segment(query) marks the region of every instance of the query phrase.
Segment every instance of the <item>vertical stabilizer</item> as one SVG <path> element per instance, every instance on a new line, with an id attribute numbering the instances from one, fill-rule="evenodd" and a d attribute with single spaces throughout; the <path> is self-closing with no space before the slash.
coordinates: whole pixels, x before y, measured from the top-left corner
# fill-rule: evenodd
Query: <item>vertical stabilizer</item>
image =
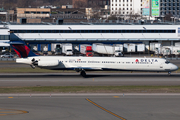
<path id="1" fill-rule="evenodd" d="M 22 42 L 11 42 L 11 44 L 10 42 L 11 46 L 16 53 L 20 58 L 24 58 L 36 56 L 38 55 L 34 54 L 26 44 Z"/>

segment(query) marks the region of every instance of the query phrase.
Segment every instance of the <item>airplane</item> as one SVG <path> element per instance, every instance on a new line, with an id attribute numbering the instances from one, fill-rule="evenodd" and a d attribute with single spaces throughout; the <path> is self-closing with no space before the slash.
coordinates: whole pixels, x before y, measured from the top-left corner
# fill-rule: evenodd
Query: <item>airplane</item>
<path id="1" fill-rule="evenodd" d="M 45 69 L 56 70 L 75 70 L 76 72 L 80 72 L 80 76 L 86 77 L 86 71 L 134 71 L 153 72 L 166 72 L 170 75 L 172 71 L 174 71 L 178 70 L 178 67 L 167 60 L 163 58 L 149 58 L 143 57 L 139 58 L 125 57 L 98 57 L 68 56 L 39 56 L 33 53 L 27 45 L 23 42 L 11 42 L 10 44 L 14 50 L 20 58 L 16 58 L 16 63 L 19 63 L 28 64 L 33 68 L 37 67 Z"/>

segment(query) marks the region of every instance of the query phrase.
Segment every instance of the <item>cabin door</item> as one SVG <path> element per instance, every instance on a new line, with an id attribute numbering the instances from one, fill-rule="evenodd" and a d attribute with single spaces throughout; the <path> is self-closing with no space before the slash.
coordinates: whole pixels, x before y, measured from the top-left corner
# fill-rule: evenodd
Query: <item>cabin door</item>
<path id="1" fill-rule="evenodd" d="M 161 68 L 163 68 L 163 64 L 161 62 L 160 67 Z"/>

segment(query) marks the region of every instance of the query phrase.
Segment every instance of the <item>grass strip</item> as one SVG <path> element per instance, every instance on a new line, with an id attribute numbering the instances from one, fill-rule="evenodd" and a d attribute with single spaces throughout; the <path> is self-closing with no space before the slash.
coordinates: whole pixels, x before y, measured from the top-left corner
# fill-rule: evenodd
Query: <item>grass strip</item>
<path id="1" fill-rule="evenodd" d="M 0 93 L 20 93 L 180 93 L 180 86 L 44 86 L 46 87 L 41 86 L 37 86 L 35 87 L 0 87 Z"/>

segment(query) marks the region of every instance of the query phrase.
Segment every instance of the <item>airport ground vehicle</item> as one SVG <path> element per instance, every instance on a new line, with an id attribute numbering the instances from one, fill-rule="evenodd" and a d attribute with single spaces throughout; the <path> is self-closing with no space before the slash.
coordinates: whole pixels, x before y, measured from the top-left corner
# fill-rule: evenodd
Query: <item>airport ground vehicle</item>
<path id="1" fill-rule="evenodd" d="M 115 55 L 116 57 L 121 56 L 122 56 L 122 54 L 120 50 L 121 48 L 122 47 L 118 46 L 107 45 L 99 43 L 96 43 L 92 45 L 92 47 L 93 51 L 99 54 L 111 55 Z"/>
<path id="2" fill-rule="evenodd" d="M 164 56 L 169 55 L 180 55 L 180 46 L 163 46 L 161 49 L 161 51 Z"/>
<path id="3" fill-rule="evenodd" d="M 60 45 L 61 44 L 56 44 L 55 51 L 55 55 L 59 55 L 62 54 L 62 49 Z"/>
<path id="4" fill-rule="evenodd" d="M 62 52 L 63 54 L 68 56 L 72 56 L 73 54 L 72 44 L 68 43 L 66 44 L 62 44 Z"/>
<path id="5" fill-rule="evenodd" d="M 14 56 L 14 55 L 10 53 L 6 53 L 2 55 L 1 54 L 1 58 L 13 58 Z"/>
<path id="6" fill-rule="evenodd" d="M 118 44 L 114 46 L 114 53 L 115 57 L 120 57 L 124 56 L 123 53 L 123 45 L 119 44 Z"/>
<path id="7" fill-rule="evenodd" d="M 92 46 L 90 45 L 85 44 L 81 44 L 80 47 L 80 53 L 87 56 L 88 57 L 92 57 L 93 55 L 92 50 Z"/>

